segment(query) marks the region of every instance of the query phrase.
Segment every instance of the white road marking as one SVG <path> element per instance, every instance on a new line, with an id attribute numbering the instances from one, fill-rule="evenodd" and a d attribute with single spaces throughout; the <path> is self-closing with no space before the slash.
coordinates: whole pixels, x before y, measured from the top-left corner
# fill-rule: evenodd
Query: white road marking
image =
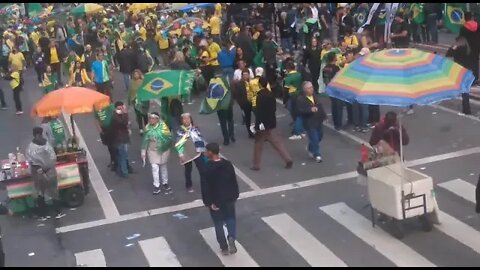
<path id="1" fill-rule="evenodd" d="M 77 137 L 79 141 L 79 146 L 83 148 L 86 151 L 88 164 L 89 166 L 90 182 L 97 196 L 106 219 L 115 218 L 121 216 L 114 202 L 96 165 L 85 141 L 78 126 L 74 120 L 74 125 Z M 64 119 L 71 134 L 72 134 L 72 127 L 68 117 L 63 113 L 62 114 Z"/>
<path id="2" fill-rule="evenodd" d="M 437 185 L 441 187 L 470 202 L 475 203 L 476 203 L 475 196 L 475 192 L 476 186 L 466 181 L 459 179 L 456 179 L 438 184 Z"/>
<path id="3" fill-rule="evenodd" d="M 223 255 L 221 254 L 219 245 L 217 241 L 214 226 L 206 229 L 200 230 L 201 235 L 212 250 L 217 256 L 225 267 L 258 267 L 258 265 L 251 257 L 243 247 L 238 241 L 235 242 L 237 249 L 237 254 Z"/>
<path id="4" fill-rule="evenodd" d="M 157 237 L 149 239 L 138 241 L 139 244 L 148 262 L 150 267 L 182 267 L 176 256 L 172 251 L 168 243 L 164 237 Z"/>
<path id="5" fill-rule="evenodd" d="M 474 250 L 475 252 L 480 254 L 480 232 L 468 225 L 460 221 L 444 212 L 441 211 L 439 212 L 440 216 L 441 224 L 434 227 L 458 241 L 464 245 Z"/>
<path id="6" fill-rule="evenodd" d="M 261 188 L 250 178 L 239 169 L 232 163 L 233 166 L 235 170 L 236 175 L 253 190 L 260 190 Z M 228 159 L 222 153 L 220 156 L 226 159 Z"/>
<path id="7" fill-rule="evenodd" d="M 370 221 L 349 207 L 344 203 L 338 203 L 322 207 L 319 208 L 337 222 L 391 261 L 396 265 L 402 267 L 416 266 L 417 267 L 431 267 L 435 265 L 402 242 L 394 238 L 379 227 L 373 228 Z"/>
<path id="8" fill-rule="evenodd" d="M 200 200 L 190 202 L 181 204 L 132 213 L 116 217 L 88 222 L 75 224 L 57 228 L 56 233 L 64 233 L 96 227 L 126 221 L 152 216 L 175 212 L 188 210 L 204 206 Z M 356 171 L 352 171 L 346 173 L 330 176 L 312 179 L 289 184 L 249 191 L 241 193 L 239 199 L 243 199 L 266 195 L 301 188 L 309 187 L 337 181 L 356 178 L 358 175 Z M 472 148 L 444 154 L 423 158 L 406 162 L 406 165 L 409 167 L 432 163 L 449 159 L 473 154 L 480 153 L 480 147 Z"/>
<path id="9" fill-rule="evenodd" d="M 94 249 L 96 250 L 91 250 L 78 253 L 75 253 L 76 261 L 76 265 L 78 266 L 95 267 L 106 267 L 106 263 L 104 254 L 102 250 L 100 249 Z"/>
<path id="10" fill-rule="evenodd" d="M 429 105 L 432 107 L 436 109 L 442 110 L 446 112 L 448 112 L 454 114 L 458 116 L 459 111 L 458 111 L 438 105 Z M 467 118 L 471 120 L 473 120 L 477 122 L 480 122 L 480 119 L 477 117 L 473 115 L 461 115 L 461 117 Z"/>
<path id="11" fill-rule="evenodd" d="M 284 213 L 268 217 L 262 217 L 265 223 L 267 224 L 278 234 L 299 254 L 312 266 L 317 267 L 347 267 L 346 264 L 324 245 L 320 242 L 310 233 L 288 215 L 288 214 Z"/>

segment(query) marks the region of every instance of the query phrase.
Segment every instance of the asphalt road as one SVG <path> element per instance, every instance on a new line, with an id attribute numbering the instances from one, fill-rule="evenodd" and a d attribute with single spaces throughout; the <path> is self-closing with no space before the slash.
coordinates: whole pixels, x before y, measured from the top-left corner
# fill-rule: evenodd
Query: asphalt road
<path id="1" fill-rule="evenodd" d="M 432 177 L 434 181 L 436 198 L 442 211 L 440 218 L 442 223 L 429 232 L 423 232 L 415 220 L 406 223 L 406 237 L 400 241 L 391 236 L 392 226 L 388 223 L 371 228 L 366 188 L 357 183 L 355 170 L 362 141 L 368 141 L 369 134 L 359 134 L 348 129 L 340 133 L 327 126 L 321 147 L 324 163 L 318 164 L 308 159 L 305 149 L 306 140 L 288 141 L 290 118 L 281 104 L 277 106 L 278 129 L 295 163 L 292 170 L 283 169 L 283 163 L 269 145 L 265 147 L 261 172 L 249 171 L 253 155 L 253 141 L 248 139 L 246 130 L 241 124 L 241 115 L 237 106 L 234 113 L 237 143 L 222 148 L 222 154 L 235 164 L 242 195 L 237 205 L 239 254 L 224 257 L 220 254 L 211 229 L 212 224 L 209 214 L 200 201 L 198 174 L 194 171 L 194 193 L 187 193 L 184 189 L 183 169 L 173 153 L 168 166 L 170 183 L 174 191 L 171 195 L 153 196 L 150 169 L 141 167 L 139 146 L 141 140 L 132 114 L 132 143 L 129 149 L 129 156 L 137 173 L 122 181 L 107 169 L 109 159 L 107 150 L 100 142 L 91 115 L 76 116 L 76 123 L 95 165 L 89 164 L 94 191 L 86 197 L 85 204 L 77 209 L 65 209 L 66 217 L 41 223 L 23 216 L 0 217 L 7 266 L 73 266 L 77 265 L 102 266 L 155 266 L 159 265 L 186 266 L 326 266 L 404 266 L 408 265 L 477 266 L 480 262 L 480 221 L 474 210 L 474 186 L 477 180 L 480 151 L 478 140 L 480 122 L 479 118 L 457 115 L 460 101 L 456 100 L 437 105 L 415 108 L 415 114 L 404 117 L 404 123 L 411 137 L 411 144 L 404 149 L 408 165 Z M 35 80 L 34 71 L 28 70 L 25 77 L 26 85 L 22 97 L 26 114 L 19 116 L 14 115 L 12 94 L 6 81 L 0 81 L 10 107 L 9 111 L 0 111 L 1 138 L 0 156 L 6 157 L 18 145 L 24 150 L 31 138 L 31 128 L 38 122 L 27 114 L 42 94 Z M 199 101 L 197 97 L 193 105 L 185 105 L 185 110 L 193 113 L 194 120 L 209 142 L 222 142 L 216 114 L 201 117 L 197 114 Z M 126 92 L 119 74 L 115 74 L 114 100 L 126 99 Z M 473 108 L 476 113 L 480 110 L 480 106 L 474 102 Z M 330 110 L 329 100 L 325 98 L 326 111 Z M 392 108 L 381 108 L 383 113 Z M 0 199 L 6 199 L 3 191 Z"/>

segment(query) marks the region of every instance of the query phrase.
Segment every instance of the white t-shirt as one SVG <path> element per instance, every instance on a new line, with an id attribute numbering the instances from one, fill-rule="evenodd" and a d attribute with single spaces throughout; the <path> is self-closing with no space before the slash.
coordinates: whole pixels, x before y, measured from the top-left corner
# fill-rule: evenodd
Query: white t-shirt
<path id="1" fill-rule="evenodd" d="M 318 20 L 318 10 L 316 6 L 310 6 L 310 7 L 313 17 L 311 18 L 316 19 Z"/>
<path id="2" fill-rule="evenodd" d="M 242 70 L 238 69 L 237 68 L 234 72 L 233 79 L 235 81 L 241 80 L 242 78 Z M 253 79 L 254 77 L 254 75 L 252 69 L 248 68 L 248 69 L 250 73 L 250 79 Z"/>

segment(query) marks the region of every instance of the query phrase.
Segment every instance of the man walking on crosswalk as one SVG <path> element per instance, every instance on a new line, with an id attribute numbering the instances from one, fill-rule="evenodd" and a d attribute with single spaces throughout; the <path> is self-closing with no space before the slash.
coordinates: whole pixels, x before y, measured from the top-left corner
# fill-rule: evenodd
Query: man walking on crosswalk
<path id="1" fill-rule="evenodd" d="M 215 227 L 216 237 L 221 249 L 223 255 L 233 254 L 237 252 L 235 244 L 236 232 L 235 203 L 239 196 L 239 189 L 234 168 L 231 162 L 219 157 L 219 146 L 216 142 L 207 144 L 205 153 L 208 158 L 205 170 L 205 180 L 202 184 L 202 196 L 204 204 L 208 207 Z M 226 223 L 228 234 L 228 244 L 225 238 L 225 233 L 223 227 Z"/>

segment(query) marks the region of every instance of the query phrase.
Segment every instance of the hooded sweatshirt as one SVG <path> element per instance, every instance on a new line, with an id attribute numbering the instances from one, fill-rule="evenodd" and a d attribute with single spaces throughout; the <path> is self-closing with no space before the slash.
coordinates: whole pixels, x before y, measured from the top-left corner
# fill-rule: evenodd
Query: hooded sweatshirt
<path id="1" fill-rule="evenodd" d="M 228 203 L 235 202 L 239 196 L 239 189 L 234 168 L 231 162 L 222 158 L 217 161 L 208 161 L 205 168 L 205 180 L 202 184 L 202 198 L 205 205 L 209 207 L 212 203 L 218 206 Z"/>

